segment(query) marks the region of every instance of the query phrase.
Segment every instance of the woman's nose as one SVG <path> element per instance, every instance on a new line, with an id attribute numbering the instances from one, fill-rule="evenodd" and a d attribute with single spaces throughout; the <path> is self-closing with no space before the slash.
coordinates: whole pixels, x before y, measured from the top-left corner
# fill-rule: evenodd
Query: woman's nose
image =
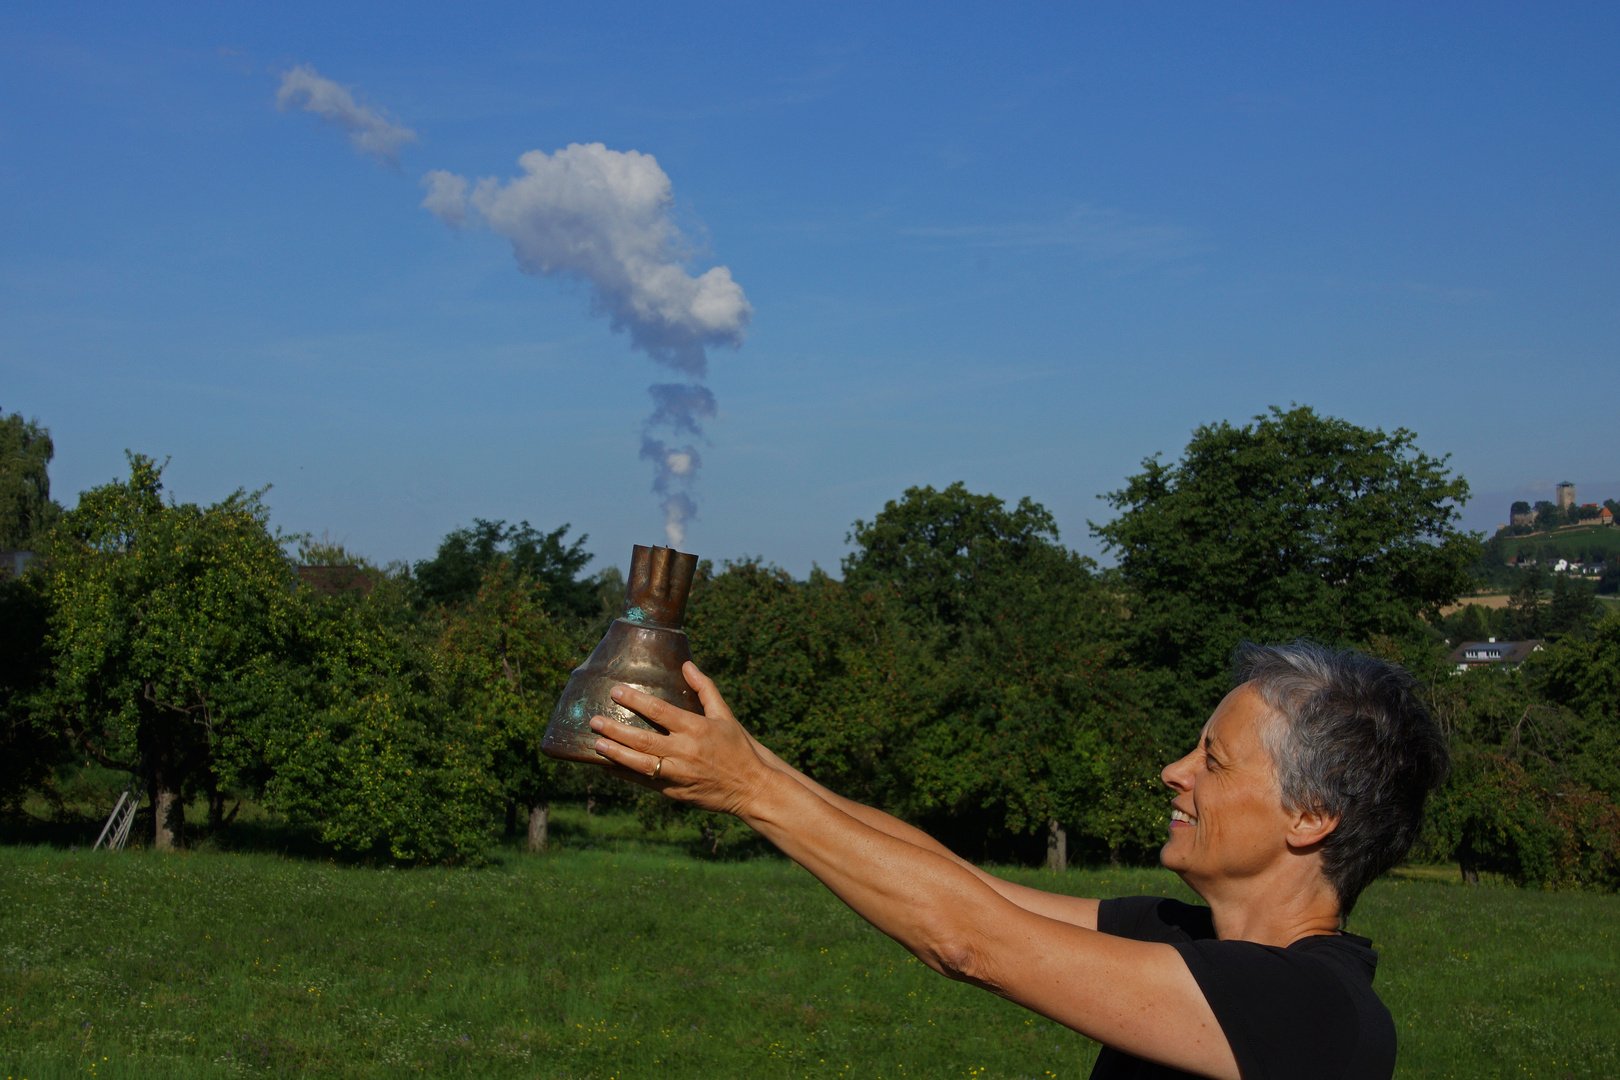
<path id="1" fill-rule="evenodd" d="M 1191 784 L 1192 763 L 1191 759 L 1195 756 L 1195 751 L 1165 766 L 1161 772 L 1161 781 L 1173 789 L 1180 791 L 1190 790 Z"/>

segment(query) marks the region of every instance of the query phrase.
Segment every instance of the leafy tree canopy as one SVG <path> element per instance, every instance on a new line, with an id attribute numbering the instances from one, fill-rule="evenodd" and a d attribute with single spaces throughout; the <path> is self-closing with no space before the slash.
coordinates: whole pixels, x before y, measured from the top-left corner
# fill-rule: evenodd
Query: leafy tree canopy
<path id="1" fill-rule="evenodd" d="M 581 654 L 572 634 L 544 609 L 545 587 L 536 588 L 506 561 L 488 568 L 471 603 L 441 610 L 439 661 L 448 708 L 469 718 L 489 744 L 493 770 L 507 800 L 526 807 L 541 806 L 578 789 L 581 771 L 542 755 L 540 747 L 553 708 Z"/>
<path id="2" fill-rule="evenodd" d="M 379 851 L 401 861 L 476 861 L 490 842 L 501 791 L 493 771 L 488 730 L 465 709 L 448 707 L 442 659 L 430 627 L 400 618 L 398 596 L 379 588 L 364 596 L 349 593 L 326 597 L 308 588 L 297 591 L 302 617 L 299 649 L 292 662 L 296 706 L 278 723 L 264 725 L 262 746 L 269 774 L 265 787 L 266 803 L 298 823 L 315 826 L 322 840 L 353 852 Z"/>
<path id="3" fill-rule="evenodd" d="M 1050 819 L 1082 827 L 1087 838 L 1111 853 L 1139 848 L 1164 816 L 1156 763 L 1143 773 L 1143 763 L 1162 760 L 1157 728 L 1144 720 L 1142 685 L 1113 641 L 1118 636 L 1121 614 L 1113 592 L 1101 586 L 1093 563 L 1062 546 L 1054 520 L 1045 508 L 1025 497 L 1012 509 L 992 494 L 976 495 L 957 482 L 943 491 L 913 487 L 869 522 L 857 521 L 849 538 L 858 546 L 843 564 L 849 585 L 888 591 L 929 641 L 939 664 L 926 711 L 915 717 L 905 756 L 909 802 L 916 813 L 960 815 L 988 811 L 1010 832 L 1029 832 Z"/>
<path id="4" fill-rule="evenodd" d="M 1469 495 L 1466 481 L 1417 448 L 1414 432 L 1362 428 L 1304 407 L 1274 408 L 1241 427 L 1224 422 L 1198 428 L 1177 463 L 1148 458 L 1123 489 L 1102 496 L 1119 516 L 1091 530 L 1115 556 L 1131 610 L 1128 638 L 1141 665 L 1174 674 L 1168 702 L 1189 722 L 1201 721 L 1226 689 L 1225 671 L 1239 640 L 1279 641 L 1305 635 L 1332 643 L 1365 644 L 1381 637 L 1421 640 L 1428 620 L 1471 585 L 1467 569 L 1479 556 L 1479 539 L 1458 528 L 1459 508 Z"/>
<path id="5" fill-rule="evenodd" d="M 910 781 L 902 756 L 916 724 L 937 706 L 939 673 L 916 633 L 910 630 L 892 590 L 855 588 L 816 570 L 804 583 L 755 560 L 728 564 L 718 574 L 704 561 L 693 589 L 686 623 L 696 661 L 724 688 L 733 707 L 756 734 L 786 760 L 826 784 L 854 797 L 905 810 Z"/>
<path id="6" fill-rule="evenodd" d="M 45 686 L 50 664 L 45 644 L 49 611 L 48 595 L 41 574 L 31 572 L 20 578 L 0 579 L 0 814 L 18 809 L 29 788 L 49 785 L 52 768 L 63 760 L 68 749 L 60 728 L 34 720 L 35 698 Z"/>
<path id="7" fill-rule="evenodd" d="M 1047 509 L 1025 497 L 1011 510 L 997 496 L 973 494 L 959 481 L 939 492 L 928 486 L 908 489 L 898 501 L 891 500 L 871 522 L 857 520 L 846 538 L 857 547 L 842 563 L 846 581 L 855 587 L 889 587 L 916 621 L 954 630 L 995 620 L 1010 600 L 1005 585 L 1017 577 L 1032 585 L 1048 580 L 1052 570 L 1088 578 L 1092 564 L 1060 546 L 1056 523 Z"/>
<path id="8" fill-rule="evenodd" d="M 485 573 L 501 562 L 509 563 L 514 571 L 546 586 L 546 607 L 552 614 L 575 619 L 594 619 L 601 607 L 595 583 L 577 577 L 594 556 L 583 548 L 588 536 L 582 535 L 570 544 L 563 543 L 569 524 L 542 534 L 525 521 L 515 525 L 475 518 L 473 527 L 456 529 L 445 537 L 433 559 L 418 562 L 413 568 L 423 606 L 465 604 L 475 598 Z"/>
<path id="9" fill-rule="evenodd" d="M 110 766 L 144 770 L 157 799 L 157 845 L 164 848 L 180 841 L 179 799 L 193 790 L 205 790 L 217 800 L 221 783 L 232 783 L 253 758 L 252 733 L 284 697 L 284 662 L 297 623 L 290 566 L 258 495 L 237 492 L 211 507 L 163 502 L 160 465 L 142 455 L 130 455 L 130 477 L 90 490 L 54 531 L 45 553 L 50 580 L 52 679 L 40 702 L 85 753 Z"/>
<path id="10" fill-rule="evenodd" d="M 54 447 L 48 430 L 34 420 L 26 420 L 19 412 L 6 416 L 0 415 L 0 550 L 28 549 L 60 515 L 60 507 L 51 500 L 47 467 L 54 456 Z"/>

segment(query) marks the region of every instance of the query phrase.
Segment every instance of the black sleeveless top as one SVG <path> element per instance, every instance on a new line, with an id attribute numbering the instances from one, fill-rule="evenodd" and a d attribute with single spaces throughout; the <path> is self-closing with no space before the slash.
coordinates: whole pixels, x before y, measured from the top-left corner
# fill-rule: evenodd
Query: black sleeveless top
<path id="1" fill-rule="evenodd" d="M 1285 948 L 1216 939 L 1210 909 L 1159 897 L 1131 897 L 1101 901 L 1097 929 L 1120 937 L 1171 944 L 1180 952 L 1225 1033 L 1244 1080 L 1280 1080 L 1305 1077 L 1344 1080 L 1391 1080 L 1396 1052 L 1395 1028 L 1389 1012 L 1371 989 L 1377 958 L 1368 939 L 1348 934 L 1306 936 Z M 1104 1047 L 1091 1074 L 1093 1080 L 1167 1080 L 1194 1075 Z"/>

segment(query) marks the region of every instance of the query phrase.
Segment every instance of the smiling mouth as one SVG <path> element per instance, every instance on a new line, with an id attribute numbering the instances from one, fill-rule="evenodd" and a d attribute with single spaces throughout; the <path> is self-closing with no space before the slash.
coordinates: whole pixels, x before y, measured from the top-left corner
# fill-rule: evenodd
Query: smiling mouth
<path id="1" fill-rule="evenodd" d="M 1171 826 L 1173 827 L 1177 825 L 1196 826 L 1196 819 L 1178 809 L 1172 807 L 1170 812 Z"/>

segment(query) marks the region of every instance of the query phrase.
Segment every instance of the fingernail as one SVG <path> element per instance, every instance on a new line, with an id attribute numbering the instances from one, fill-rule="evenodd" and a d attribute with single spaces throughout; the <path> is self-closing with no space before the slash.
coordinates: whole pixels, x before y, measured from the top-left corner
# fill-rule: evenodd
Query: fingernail
<path id="1" fill-rule="evenodd" d="M 593 716 L 590 721 L 590 725 L 593 730 L 600 731 L 604 730 L 605 726 L 605 721 L 603 717 L 599 716 Z"/>
<path id="2" fill-rule="evenodd" d="M 609 749 L 610 745 L 609 741 L 605 739 L 597 739 L 593 745 L 593 749 L 599 752 Z"/>
<path id="3" fill-rule="evenodd" d="M 619 701 L 627 692 L 627 688 L 623 686 L 614 686 L 610 691 L 610 696 Z"/>

